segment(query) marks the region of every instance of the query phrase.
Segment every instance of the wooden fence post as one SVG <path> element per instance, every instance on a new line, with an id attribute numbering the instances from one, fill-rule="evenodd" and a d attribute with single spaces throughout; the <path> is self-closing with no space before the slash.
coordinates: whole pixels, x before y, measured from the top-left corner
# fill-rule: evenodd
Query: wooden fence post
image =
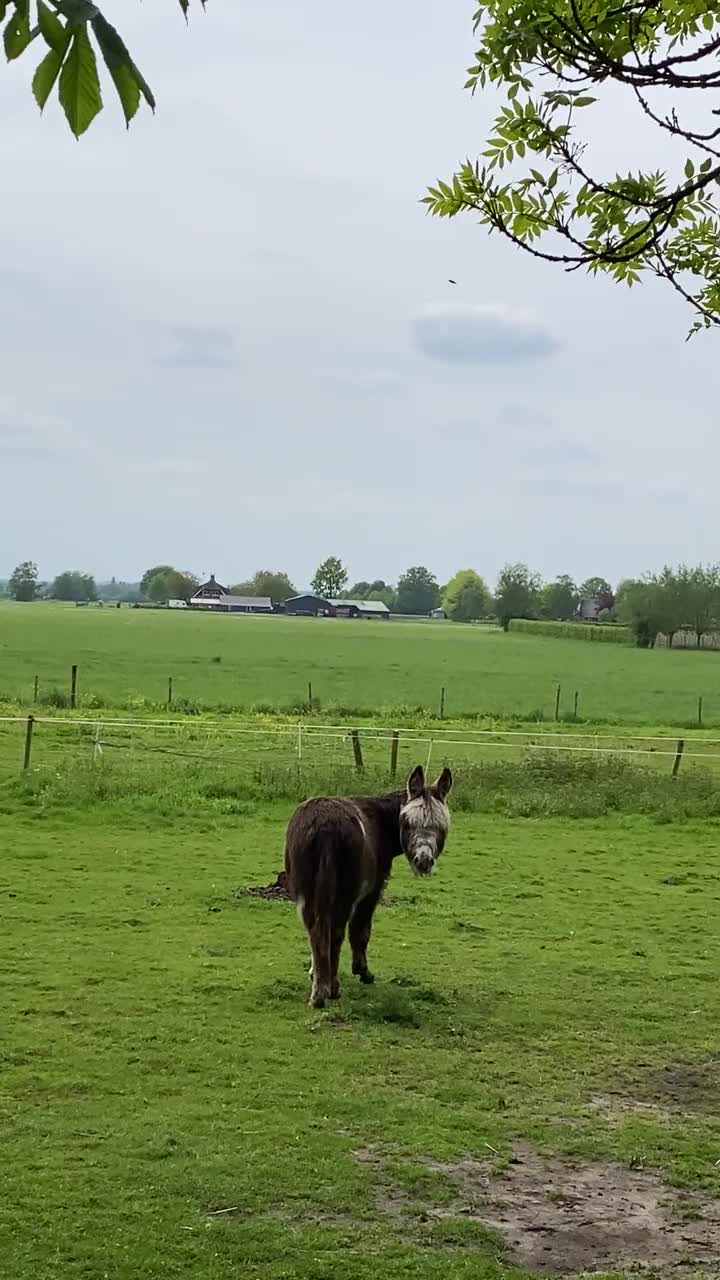
<path id="1" fill-rule="evenodd" d="M 168 679 L 168 684 L 167 707 L 169 709 L 172 707 L 173 697 L 173 679 L 171 675 Z"/>
<path id="2" fill-rule="evenodd" d="M 703 720 L 703 700 L 702 696 L 699 696 L 698 701 L 698 711 L 697 715 L 698 723 L 698 727 L 702 728 Z"/>
<path id="3" fill-rule="evenodd" d="M 312 711 L 313 703 L 312 682 L 308 682 L 308 709 Z"/>
<path id="4" fill-rule="evenodd" d="M 364 767 L 360 738 L 358 730 L 352 730 L 351 737 L 354 755 L 355 765 L 358 772 L 362 771 Z"/>
<path id="5" fill-rule="evenodd" d="M 31 713 L 27 718 L 24 748 L 23 769 L 27 770 L 30 765 L 31 756 L 34 721 L 34 717 Z"/>
<path id="6" fill-rule="evenodd" d="M 77 694 L 77 684 L 78 668 L 77 664 L 73 664 L 71 671 L 70 708 L 74 709 L 76 708 Z"/>
<path id="7" fill-rule="evenodd" d="M 391 748 L 390 774 L 393 779 L 397 773 L 398 752 L 399 742 L 399 734 L 397 730 L 392 733 Z"/>
<path id="8" fill-rule="evenodd" d="M 33 700 L 36 705 L 38 700 L 39 690 L 39 678 L 37 673 L 34 678 L 34 683 Z"/>
<path id="9" fill-rule="evenodd" d="M 445 706 L 445 688 L 444 685 L 441 689 L 440 698 L 439 713 L 439 717 L 441 720 L 444 718 Z"/>
<path id="10" fill-rule="evenodd" d="M 677 776 L 680 766 L 684 750 L 685 742 L 683 739 L 679 739 L 677 745 L 676 753 L 672 768 L 672 777 L 674 778 Z"/>
<path id="11" fill-rule="evenodd" d="M 574 706 L 573 717 L 576 722 L 578 717 L 578 712 L 579 692 L 575 690 L 574 697 Z"/>
<path id="12" fill-rule="evenodd" d="M 554 716 L 556 723 L 559 719 L 560 709 L 561 689 L 561 685 L 559 683 L 556 690 L 555 711 L 555 716 Z"/>

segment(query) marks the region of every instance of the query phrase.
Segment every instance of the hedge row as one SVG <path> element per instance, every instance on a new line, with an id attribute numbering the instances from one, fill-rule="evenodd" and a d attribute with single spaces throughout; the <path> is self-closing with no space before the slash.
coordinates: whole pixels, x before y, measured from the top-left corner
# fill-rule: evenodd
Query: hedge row
<path id="1" fill-rule="evenodd" d="M 559 622 L 538 620 L 512 619 L 509 624 L 509 630 L 519 633 L 550 636 L 556 638 L 578 639 L 588 641 L 625 644 L 631 642 L 632 636 L 630 628 L 624 625 L 601 623 Z"/>

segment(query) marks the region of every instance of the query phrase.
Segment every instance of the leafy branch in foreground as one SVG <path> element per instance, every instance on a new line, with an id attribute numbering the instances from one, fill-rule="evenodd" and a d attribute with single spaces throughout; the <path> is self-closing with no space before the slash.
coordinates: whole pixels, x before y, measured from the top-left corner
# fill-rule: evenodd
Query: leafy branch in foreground
<path id="1" fill-rule="evenodd" d="M 505 99 L 480 161 L 466 160 L 450 180 L 430 188 L 423 201 L 434 215 L 448 218 L 470 210 L 479 213 L 481 223 L 539 259 L 562 265 L 568 271 L 584 268 L 632 285 L 649 271 L 670 284 L 696 313 L 691 332 L 720 323 L 720 225 L 716 200 L 720 165 L 720 108 L 708 105 L 700 124 L 698 90 L 720 90 L 720 5 L 712 0 L 490 0 L 485 0 L 476 8 L 475 27 L 482 40 L 465 86 L 473 92 L 491 85 L 505 90 Z M 610 82 L 623 87 L 630 108 L 668 137 L 681 143 L 685 152 L 682 174 L 643 170 L 606 179 L 593 172 L 578 127 L 580 114 L 598 100 L 590 91 Z M 691 103 L 693 114 L 680 114 Z"/>
<path id="2" fill-rule="evenodd" d="M 8 61 L 17 60 L 36 40 L 45 51 L 37 67 L 32 81 L 33 94 L 42 111 L 55 87 L 72 132 L 79 137 L 85 132 L 103 107 L 97 55 L 98 51 L 113 82 L 128 126 L 144 100 L 154 111 L 155 99 L 151 89 L 133 60 L 121 36 L 91 0 L 0 0 L 0 18 L 5 54 Z M 177 0 L 187 20 L 190 0 Z M 207 0 L 198 0 L 204 9 Z"/>

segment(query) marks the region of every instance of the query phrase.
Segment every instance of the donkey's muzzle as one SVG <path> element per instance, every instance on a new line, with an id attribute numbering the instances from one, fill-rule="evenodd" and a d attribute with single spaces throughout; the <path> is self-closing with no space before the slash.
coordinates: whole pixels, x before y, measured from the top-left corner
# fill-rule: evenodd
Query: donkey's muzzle
<path id="1" fill-rule="evenodd" d="M 434 868 L 435 860 L 432 854 L 428 851 L 423 850 L 417 853 L 412 860 L 412 867 L 415 873 L 421 876 L 427 876 L 431 874 Z"/>

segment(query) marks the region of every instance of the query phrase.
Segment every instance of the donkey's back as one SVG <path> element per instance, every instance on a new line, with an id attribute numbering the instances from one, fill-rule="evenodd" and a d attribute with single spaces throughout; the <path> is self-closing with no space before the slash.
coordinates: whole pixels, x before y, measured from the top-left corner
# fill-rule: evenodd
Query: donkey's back
<path id="1" fill-rule="evenodd" d="M 329 797 L 308 800 L 299 806 L 291 817 L 286 834 L 285 864 L 291 894 L 302 913 L 314 916 L 320 913 L 345 914 L 345 921 L 365 886 L 369 888 L 376 875 L 376 860 L 371 843 L 368 839 L 368 821 L 357 803 L 350 799 Z"/>

